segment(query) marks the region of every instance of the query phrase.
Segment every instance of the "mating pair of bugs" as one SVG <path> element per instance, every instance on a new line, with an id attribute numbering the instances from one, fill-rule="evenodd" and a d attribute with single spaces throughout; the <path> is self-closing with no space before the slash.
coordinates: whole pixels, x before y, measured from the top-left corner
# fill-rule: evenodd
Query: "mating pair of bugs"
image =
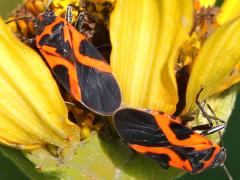
<path id="1" fill-rule="evenodd" d="M 105 115 L 114 115 L 114 123 L 116 130 L 121 138 L 133 149 L 139 153 L 157 161 L 162 166 L 166 168 L 170 166 L 186 170 L 191 173 L 198 173 L 210 167 L 222 166 L 226 158 L 226 152 L 224 148 L 217 144 L 210 141 L 203 136 L 219 131 L 225 127 L 225 122 L 213 116 L 208 115 L 198 100 L 199 93 L 196 99 L 196 102 L 203 114 L 209 120 L 209 125 L 201 125 L 190 129 L 185 126 L 184 121 L 181 117 L 175 117 L 153 110 L 140 110 L 128 108 L 120 108 L 121 102 L 121 93 L 117 82 L 112 73 L 109 65 L 94 45 L 89 42 L 84 34 L 71 25 L 71 6 L 68 6 L 65 18 L 55 16 L 51 10 L 38 15 L 35 21 L 36 39 L 35 37 L 36 45 L 45 59 L 59 83 L 78 101 L 89 109 L 98 114 Z M 222 123 L 219 125 L 213 126 L 212 120 Z M 201 134 L 194 132 L 198 129 L 203 131 Z M 78 19 L 83 19 L 83 12 Z M 227 173 L 230 179 L 232 177 Z"/>

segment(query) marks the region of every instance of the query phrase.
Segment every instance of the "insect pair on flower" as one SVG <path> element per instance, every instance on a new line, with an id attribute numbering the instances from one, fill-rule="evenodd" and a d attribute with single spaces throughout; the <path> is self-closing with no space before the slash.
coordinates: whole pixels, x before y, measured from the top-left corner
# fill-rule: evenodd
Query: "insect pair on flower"
<path id="1" fill-rule="evenodd" d="M 117 110 L 114 115 L 114 121 L 115 127 L 120 136 L 136 151 L 156 160 L 164 167 L 171 166 L 186 170 L 192 173 L 196 173 L 208 168 L 222 165 L 224 163 L 226 154 L 225 150 L 218 145 L 208 140 L 203 136 L 223 129 L 225 124 L 214 127 L 212 126 L 201 134 L 198 134 L 184 125 L 181 119 L 166 115 L 153 110 L 149 111 L 144 111 L 133 109 L 123 108 L 117 111 L 121 104 L 121 93 L 117 82 L 111 72 L 110 67 L 96 48 L 88 41 L 84 35 L 71 25 L 71 11 L 67 12 L 66 19 L 56 16 L 50 11 L 46 11 L 45 13 L 38 15 L 36 22 L 36 44 L 41 53 L 45 58 L 53 73 L 59 82 L 75 99 L 94 112 L 103 115 L 111 115 Z M 207 115 L 206 118 L 213 119 L 223 122 L 215 117 Z M 206 111 L 202 110 L 203 114 Z M 203 128 L 203 126 L 197 128 Z"/>

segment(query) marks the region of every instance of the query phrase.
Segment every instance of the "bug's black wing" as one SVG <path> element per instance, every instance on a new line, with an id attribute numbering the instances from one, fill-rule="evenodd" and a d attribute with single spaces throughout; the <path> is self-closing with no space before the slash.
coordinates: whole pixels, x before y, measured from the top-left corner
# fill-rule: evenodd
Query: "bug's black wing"
<path id="1" fill-rule="evenodd" d="M 80 63 L 76 62 L 77 75 L 82 97 L 81 101 L 85 105 L 90 109 L 96 112 L 104 115 L 108 115 L 112 113 L 120 106 L 121 102 L 121 95 L 119 87 L 115 79 L 111 73 L 104 73 L 92 67 L 84 65 Z"/>
<path id="2" fill-rule="evenodd" d="M 154 116 L 147 112 L 142 111 L 134 109 L 126 108 L 125 108 L 118 111 L 114 114 L 114 124 L 119 136 L 129 144 L 136 144 L 144 146 L 157 147 L 165 147 L 170 145 L 163 132 L 159 127 L 156 122 Z"/>
<path id="3" fill-rule="evenodd" d="M 52 68 L 55 76 L 67 91 L 72 92 L 70 85 L 70 78 L 69 71 L 76 71 L 77 76 L 76 80 L 80 89 L 81 99 L 77 99 L 89 109 L 97 113 L 104 115 L 110 115 L 120 106 L 121 102 L 121 95 L 119 87 L 117 82 L 112 74 L 107 72 L 103 72 L 93 67 L 82 64 L 81 61 L 78 61 L 78 58 L 83 58 L 84 61 L 84 56 L 88 56 L 93 59 L 99 61 L 105 62 L 104 58 L 100 53 L 91 43 L 84 39 L 83 40 L 83 35 L 79 34 L 79 32 L 70 25 L 66 25 L 64 20 L 54 25 L 52 32 L 54 33 L 45 35 L 40 41 L 39 44 L 41 46 L 45 45 L 56 48 L 56 53 L 51 56 L 60 56 L 61 60 L 66 61 L 73 65 L 72 69 L 67 68 L 60 64 Z M 77 48 L 82 56 L 78 57 L 74 52 L 75 52 L 73 48 Z M 65 40 L 64 34 L 68 34 L 70 38 Z M 79 45 L 79 48 L 74 46 L 76 41 Z M 48 54 L 49 57 L 51 54 Z"/>

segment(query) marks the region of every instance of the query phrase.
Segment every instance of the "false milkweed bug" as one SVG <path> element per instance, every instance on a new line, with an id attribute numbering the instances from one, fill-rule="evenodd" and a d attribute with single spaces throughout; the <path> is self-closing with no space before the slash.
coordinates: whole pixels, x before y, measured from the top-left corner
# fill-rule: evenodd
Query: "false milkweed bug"
<path id="1" fill-rule="evenodd" d="M 77 30 L 74 26 L 71 25 L 72 14 L 71 10 L 71 6 L 67 6 L 66 18 L 55 16 L 54 12 L 46 10 L 46 12 L 39 14 L 35 20 L 35 32 L 36 36 L 34 39 L 37 47 L 45 59 L 59 83 L 79 102 L 94 112 L 103 115 L 110 115 L 121 105 L 121 93 L 117 82 L 111 71 L 110 65 L 106 61 L 94 45 L 88 41 L 85 35 Z M 84 13 L 80 13 L 78 23 L 78 28 L 82 27 L 80 22 L 83 18 Z"/>
<path id="2" fill-rule="evenodd" d="M 196 126 L 191 129 L 185 126 L 186 121 L 183 120 L 182 117 L 176 117 L 154 110 L 142 110 L 130 108 L 123 108 L 114 113 L 114 125 L 118 134 L 129 146 L 131 148 L 138 153 L 157 161 L 163 168 L 174 167 L 185 170 L 193 174 L 198 173 L 206 169 L 221 166 L 223 166 L 226 158 L 226 152 L 225 148 L 211 141 L 207 138 L 205 136 L 219 131 L 225 128 L 225 122 L 213 116 L 208 115 L 201 105 L 198 99 L 201 90 L 197 96 L 196 102 L 201 107 L 200 109 L 211 123 L 213 119 L 222 123 L 219 125 L 213 126 L 213 124 Z M 224 167 L 229 179 L 231 179 L 231 175 L 227 171 L 226 167 Z M 197 130 L 203 131 L 200 134 L 194 131 Z"/>

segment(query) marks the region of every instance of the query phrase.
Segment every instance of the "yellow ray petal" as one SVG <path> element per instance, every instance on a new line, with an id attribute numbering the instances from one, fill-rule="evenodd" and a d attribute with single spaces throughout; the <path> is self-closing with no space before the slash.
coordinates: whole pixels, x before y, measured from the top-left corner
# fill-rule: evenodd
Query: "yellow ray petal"
<path id="1" fill-rule="evenodd" d="M 10 31 L 0 18 L 0 83 L 2 88 L 0 88 L 0 142 L 13 146 L 17 146 L 24 149 L 30 149 L 48 143 L 58 146 L 65 146 L 70 141 L 79 139 L 79 128 L 68 120 L 67 115 L 67 111 L 56 84 L 51 74 L 43 61 L 37 53 L 14 38 Z"/>
<path id="2" fill-rule="evenodd" d="M 240 59 L 240 48 L 239 44 L 240 40 L 240 33 L 236 33 L 240 31 L 240 17 L 222 26 L 215 31 L 205 42 L 198 56 L 193 65 L 189 80 L 187 89 L 186 102 L 186 109 L 193 107 L 196 96 L 199 91 L 202 85 L 204 89 L 201 95 L 202 99 L 205 99 L 212 94 L 216 93 L 217 89 L 222 86 L 226 77 L 232 72 L 234 67 L 239 63 Z"/>
<path id="3" fill-rule="evenodd" d="M 206 7 L 213 6 L 215 4 L 216 0 L 199 0 L 200 5 L 202 7 Z M 197 1 L 198 1 L 198 0 L 197 0 Z"/>
<path id="4" fill-rule="evenodd" d="M 220 12 L 217 17 L 217 21 L 219 24 L 223 24 L 228 21 L 234 18 L 239 15 L 240 15 L 240 1 L 238 0 L 225 0 L 223 4 L 220 9 Z"/>
<path id="5" fill-rule="evenodd" d="M 133 0 L 117 0 L 114 11 L 111 16 L 110 23 L 110 32 L 112 45 L 111 64 L 113 72 L 116 76 L 121 88 L 125 104 L 137 107 L 141 107 L 159 109 L 163 111 L 171 113 L 175 111 L 175 106 L 178 100 L 176 83 L 174 71 L 174 65 L 178 51 L 178 49 L 185 39 L 192 26 L 193 17 L 193 6 L 192 1 L 188 0 L 179 1 L 171 0 L 164 0 L 160 1 L 156 0 L 141 0 L 137 2 Z"/>
<path id="6" fill-rule="evenodd" d="M 215 90 L 218 92 L 224 91 L 225 90 L 231 87 L 231 86 L 240 82 L 240 62 L 238 62 L 238 63 L 233 69 L 230 73 L 224 80 L 221 86 L 220 86 Z"/>

